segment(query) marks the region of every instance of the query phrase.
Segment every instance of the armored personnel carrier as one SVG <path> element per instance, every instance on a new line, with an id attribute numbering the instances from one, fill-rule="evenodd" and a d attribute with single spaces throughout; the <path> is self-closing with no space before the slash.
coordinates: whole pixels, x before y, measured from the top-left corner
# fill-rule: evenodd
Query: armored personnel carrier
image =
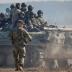
<path id="1" fill-rule="evenodd" d="M 28 32 L 31 34 L 32 38 L 32 39 L 31 43 L 26 45 L 26 49 L 27 51 L 25 65 L 27 67 L 35 66 L 39 66 L 42 62 L 44 58 L 44 52 L 45 50 L 48 37 L 48 33 L 44 31 L 39 31 L 41 32 Z M 9 36 L 9 32 L 11 31 L 0 31 L 0 65 L 1 67 L 4 66 L 2 67 L 6 66 L 4 67 L 8 66 L 11 67 L 9 66 L 13 67 L 14 65 L 14 63 L 12 51 L 13 47 L 11 43 L 10 37 Z"/>

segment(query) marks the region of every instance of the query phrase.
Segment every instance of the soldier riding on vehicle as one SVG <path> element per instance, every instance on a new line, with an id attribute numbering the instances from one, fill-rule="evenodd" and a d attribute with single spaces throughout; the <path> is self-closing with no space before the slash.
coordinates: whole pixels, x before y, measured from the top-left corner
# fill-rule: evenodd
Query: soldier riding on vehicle
<path id="1" fill-rule="evenodd" d="M 30 5 L 28 6 L 28 10 L 25 14 L 25 15 L 24 19 L 28 30 L 29 32 L 32 27 L 29 23 L 31 13 L 32 14 L 33 13 L 33 9 L 32 5 Z"/>
<path id="2" fill-rule="evenodd" d="M 45 21 L 44 17 L 43 19 L 43 14 L 42 10 L 38 10 L 37 15 L 37 20 L 39 27 L 40 30 L 43 30 L 44 27 L 47 26 L 47 21 Z"/>

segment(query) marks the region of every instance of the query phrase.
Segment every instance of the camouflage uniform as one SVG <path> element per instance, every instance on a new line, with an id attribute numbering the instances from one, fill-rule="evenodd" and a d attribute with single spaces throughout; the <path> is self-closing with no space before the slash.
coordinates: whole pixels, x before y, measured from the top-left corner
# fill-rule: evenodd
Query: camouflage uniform
<path id="1" fill-rule="evenodd" d="M 37 24 L 38 24 L 40 29 L 41 29 L 42 31 L 43 27 L 47 26 L 47 21 L 45 21 L 45 19 L 43 17 L 43 12 L 40 10 L 38 10 L 37 15 L 38 13 L 37 20 Z"/>
<path id="2" fill-rule="evenodd" d="M 37 17 L 37 21 L 38 25 L 42 27 L 47 26 L 47 22 L 42 18 L 44 17 Z"/>
<path id="3" fill-rule="evenodd" d="M 11 36 L 12 40 L 12 44 L 13 44 L 15 48 L 14 47 L 13 53 L 15 61 L 15 66 L 17 70 L 20 66 L 23 67 L 24 65 L 24 60 L 26 53 L 25 44 L 26 46 L 27 42 L 31 40 L 31 38 L 27 31 L 24 29 L 20 30 L 22 29 L 17 29 L 17 31 L 12 33 L 12 38 Z M 14 36 L 13 37 L 13 35 L 14 35 Z"/>
<path id="4" fill-rule="evenodd" d="M 29 32 L 32 27 L 32 24 L 31 26 L 29 22 L 30 18 L 30 17 L 33 12 L 33 8 L 30 4 L 28 7 L 28 11 L 25 13 L 24 20 L 26 24 L 27 29 Z"/>
<path id="5" fill-rule="evenodd" d="M 41 31 L 38 29 L 39 25 L 37 21 L 37 17 L 36 19 L 33 13 L 32 14 L 30 17 L 29 21 L 28 22 L 31 27 L 31 30 L 34 31 Z"/>

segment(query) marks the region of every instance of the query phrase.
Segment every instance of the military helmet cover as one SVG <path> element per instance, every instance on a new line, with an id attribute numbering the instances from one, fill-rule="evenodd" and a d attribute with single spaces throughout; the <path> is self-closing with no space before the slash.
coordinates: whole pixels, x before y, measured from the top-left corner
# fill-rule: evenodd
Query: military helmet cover
<path id="1" fill-rule="evenodd" d="M 14 8 L 15 7 L 13 3 L 12 5 L 11 3 L 10 8 Z"/>
<path id="2" fill-rule="evenodd" d="M 16 3 L 16 7 L 19 8 L 20 7 L 20 3 Z"/>
<path id="3" fill-rule="evenodd" d="M 30 9 L 33 9 L 32 5 L 29 5 L 28 7 L 28 11 Z"/>
<path id="4" fill-rule="evenodd" d="M 43 14 L 43 11 L 42 10 L 38 10 L 37 14 Z"/>
<path id="5" fill-rule="evenodd" d="M 26 7 L 27 6 L 24 2 L 23 4 L 22 2 L 21 7 Z"/>

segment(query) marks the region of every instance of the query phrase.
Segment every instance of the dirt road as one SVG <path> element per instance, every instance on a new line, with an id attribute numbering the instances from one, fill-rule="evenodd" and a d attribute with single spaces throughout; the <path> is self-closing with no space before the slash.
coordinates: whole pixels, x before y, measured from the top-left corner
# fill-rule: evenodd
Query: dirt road
<path id="1" fill-rule="evenodd" d="M 72 72 L 72 70 L 53 70 L 41 69 L 42 68 L 38 69 L 30 68 L 28 69 L 24 69 L 24 72 Z M 15 69 L 13 68 L 0 68 L 0 72 L 22 72 L 20 71 L 15 71 Z"/>

